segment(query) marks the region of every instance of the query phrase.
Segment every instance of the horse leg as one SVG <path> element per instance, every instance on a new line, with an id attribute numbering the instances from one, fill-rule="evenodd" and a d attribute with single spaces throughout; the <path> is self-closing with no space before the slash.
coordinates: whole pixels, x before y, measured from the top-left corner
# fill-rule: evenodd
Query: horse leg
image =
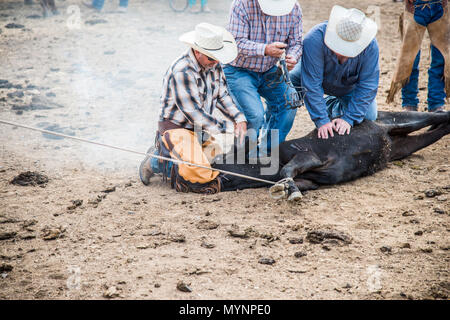
<path id="1" fill-rule="evenodd" d="M 390 136 L 399 135 L 405 135 L 429 126 L 435 126 L 450 121 L 450 112 L 435 112 L 437 113 L 429 112 L 428 113 L 422 112 L 387 112 L 379 111 L 378 114 L 377 124 L 387 129 Z"/>

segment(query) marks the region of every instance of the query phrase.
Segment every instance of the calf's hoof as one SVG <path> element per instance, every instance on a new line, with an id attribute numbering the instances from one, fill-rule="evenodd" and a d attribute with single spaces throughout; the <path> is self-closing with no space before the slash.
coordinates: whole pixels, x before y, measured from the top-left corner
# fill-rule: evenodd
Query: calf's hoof
<path id="1" fill-rule="evenodd" d="M 293 193 L 289 195 L 288 200 L 288 201 L 295 202 L 300 200 L 303 196 L 301 192 L 300 191 L 297 191 L 293 192 Z"/>
<path id="2" fill-rule="evenodd" d="M 285 185 L 281 183 L 280 184 L 276 184 L 272 186 L 269 190 L 271 197 L 276 200 L 281 199 L 286 197 Z"/>

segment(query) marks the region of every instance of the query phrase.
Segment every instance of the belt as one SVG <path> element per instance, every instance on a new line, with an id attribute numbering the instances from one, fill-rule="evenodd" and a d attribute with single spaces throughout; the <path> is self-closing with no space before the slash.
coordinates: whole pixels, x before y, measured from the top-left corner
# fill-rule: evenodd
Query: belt
<path id="1" fill-rule="evenodd" d="M 168 120 L 158 121 L 158 130 L 161 135 L 165 135 L 164 134 L 167 130 L 180 129 L 184 129 L 192 131 L 194 130 L 191 128 L 186 128 L 176 124 Z"/>

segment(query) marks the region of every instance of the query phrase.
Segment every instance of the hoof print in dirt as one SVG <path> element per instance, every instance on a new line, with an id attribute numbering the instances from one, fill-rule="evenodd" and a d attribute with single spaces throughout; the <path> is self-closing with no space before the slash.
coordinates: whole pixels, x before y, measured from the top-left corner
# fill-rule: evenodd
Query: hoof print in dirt
<path id="1" fill-rule="evenodd" d="M 352 243 L 352 237 L 348 235 L 341 232 L 335 231 L 329 231 L 315 230 L 317 231 L 312 231 L 308 232 L 306 238 L 310 243 L 315 244 L 320 244 L 325 243 L 329 244 L 346 245 Z"/>
<path id="2" fill-rule="evenodd" d="M 186 237 L 184 235 L 180 234 L 174 234 L 176 235 L 171 235 L 170 237 L 170 241 L 178 243 L 182 243 L 186 242 Z"/>
<path id="3" fill-rule="evenodd" d="M 233 230 L 232 228 L 232 230 L 228 230 L 228 234 L 232 237 L 244 239 L 248 239 L 249 237 L 249 236 L 248 232 L 244 231 Z"/>
<path id="4" fill-rule="evenodd" d="M 26 26 L 19 24 L 14 23 L 10 23 L 6 25 L 5 24 L 5 28 L 10 29 L 22 29 Z"/>
<path id="5" fill-rule="evenodd" d="M 83 200 L 78 199 L 76 200 L 72 200 L 72 205 L 68 207 L 67 206 L 67 210 L 71 210 L 70 211 L 75 209 L 83 204 Z"/>
<path id="6" fill-rule="evenodd" d="M 65 233 L 66 229 L 62 227 L 55 227 L 57 228 L 51 227 L 44 227 L 46 228 L 42 229 L 42 239 L 47 241 L 52 240 L 58 239 L 59 238 L 63 238 Z"/>
<path id="7" fill-rule="evenodd" d="M 105 193 L 111 193 L 116 191 L 116 186 L 112 186 L 114 187 L 109 187 L 106 189 L 100 192 Z"/>
<path id="8" fill-rule="evenodd" d="M 12 181 L 10 183 L 15 185 L 26 186 L 35 186 L 39 185 L 40 186 L 45 187 L 45 185 L 49 180 L 47 176 L 40 174 L 36 172 L 27 171 L 27 172 L 20 173 L 18 176 L 14 177 Z"/>
<path id="9" fill-rule="evenodd" d="M 119 293 L 116 287 L 115 286 L 111 286 L 103 293 L 103 297 L 109 299 L 115 298 L 119 297 Z"/>
<path id="10" fill-rule="evenodd" d="M 425 191 L 425 196 L 429 198 L 432 198 L 438 196 L 442 194 L 442 191 L 438 189 L 430 189 Z"/>
<path id="11" fill-rule="evenodd" d="M 89 20 L 85 21 L 86 26 L 87 25 L 91 25 L 102 24 L 108 23 L 108 21 L 103 19 L 91 19 L 93 20 Z"/>
<path id="12" fill-rule="evenodd" d="M 303 242 L 303 238 L 290 238 L 289 241 L 290 244 L 302 244 Z"/>
<path id="13" fill-rule="evenodd" d="M 189 284 L 191 283 L 187 284 L 182 281 L 179 281 L 176 286 L 177 290 L 184 292 L 192 292 L 192 290 L 190 286 L 192 284 Z"/>
<path id="14" fill-rule="evenodd" d="M 13 270 L 13 266 L 12 266 L 8 264 L 1 264 L 0 267 L 0 273 L 9 272 L 11 272 Z"/>
<path id="15" fill-rule="evenodd" d="M 440 208 L 434 208 L 433 211 L 438 214 L 445 214 L 446 212 L 446 211 Z"/>
<path id="16" fill-rule="evenodd" d="M 208 220 L 201 220 L 197 225 L 197 229 L 204 230 L 212 230 L 218 228 L 219 224 Z"/>
<path id="17" fill-rule="evenodd" d="M 274 259 L 270 258 L 262 258 L 258 260 L 258 263 L 266 265 L 273 265 L 276 261 Z"/>
<path id="18" fill-rule="evenodd" d="M 297 258 L 301 258 L 302 257 L 307 256 L 307 253 L 300 251 L 299 252 L 295 252 L 294 256 Z"/>
<path id="19" fill-rule="evenodd" d="M 450 282 L 442 282 L 438 284 L 431 287 L 430 292 L 431 297 L 432 297 L 435 299 L 443 299 L 447 300 L 449 298 L 450 294 Z"/>
<path id="20" fill-rule="evenodd" d="M 212 249 L 216 247 L 216 245 L 210 243 L 204 242 L 202 242 L 201 245 L 201 247 L 209 249 Z"/>
<path id="21" fill-rule="evenodd" d="M 16 235 L 18 233 L 14 232 L 0 232 L 0 240 L 6 240 L 13 239 Z"/>
<path id="22" fill-rule="evenodd" d="M 392 248 L 389 246 L 382 246 L 380 249 L 381 252 L 386 253 L 390 253 L 392 252 Z"/>

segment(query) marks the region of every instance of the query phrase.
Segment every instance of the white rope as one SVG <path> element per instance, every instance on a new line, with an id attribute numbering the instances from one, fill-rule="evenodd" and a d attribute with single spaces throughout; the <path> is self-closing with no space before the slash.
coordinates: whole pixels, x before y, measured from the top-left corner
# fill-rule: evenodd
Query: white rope
<path id="1" fill-rule="evenodd" d="M 220 169 L 216 169 L 180 160 L 155 155 L 137 151 L 115 146 L 110 145 L 89 140 L 72 136 L 67 135 L 55 132 L 32 127 L 0 119 L 0 123 L 8 125 L 13 126 L 19 127 L 31 130 L 49 134 L 62 137 L 87 143 L 105 147 L 136 154 L 143 155 L 148 155 L 154 158 L 161 160 L 170 161 L 179 164 L 184 164 L 193 166 L 205 169 L 219 172 L 247 179 L 274 185 L 276 184 L 276 182 L 258 178 L 240 174 Z"/>

